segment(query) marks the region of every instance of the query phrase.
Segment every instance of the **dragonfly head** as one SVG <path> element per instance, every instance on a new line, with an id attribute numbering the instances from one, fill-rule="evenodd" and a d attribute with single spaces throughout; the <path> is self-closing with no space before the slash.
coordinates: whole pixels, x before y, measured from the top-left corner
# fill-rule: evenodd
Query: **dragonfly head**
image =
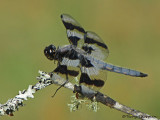
<path id="1" fill-rule="evenodd" d="M 46 57 L 50 60 L 55 60 L 56 59 L 55 55 L 56 57 L 56 47 L 55 46 L 51 44 L 52 45 L 50 45 L 44 49 L 44 53 Z"/>

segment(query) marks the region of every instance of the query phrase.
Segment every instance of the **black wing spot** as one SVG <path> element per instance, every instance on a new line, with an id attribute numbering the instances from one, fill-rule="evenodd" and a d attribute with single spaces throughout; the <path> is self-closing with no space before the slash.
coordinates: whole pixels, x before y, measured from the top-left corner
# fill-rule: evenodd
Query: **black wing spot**
<path id="1" fill-rule="evenodd" d="M 93 53 L 91 52 L 94 51 L 96 50 L 91 47 L 85 46 L 83 46 L 82 49 L 89 54 Z"/>
<path id="2" fill-rule="evenodd" d="M 79 72 L 77 71 L 72 70 L 68 70 L 66 65 L 59 65 L 54 71 L 54 72 L 63 74 L 73 76 L 75 77 L 78 76 Z"/>
<path id="3" fill-rule="evenodd" d="M 72 30 L 76 29 L 81 32 L 84 33 L 85 33 L 85 31 L 82 27 L 71 24 L 73 23 L 68 23 L 64 21 L 62 21 L 64 25 L 66 28 L 67 29 Z"/>
<path id="4" fill-rule="evenodd" d="M 102 47 L 106 49 L 107 49 L 109 48 L 105 45 L 107 44 L 102 43 L 91 38 L 87 37 L 85 37 L 85 43 L 92 44 L 97 44 L 97 45 Z M 86 36 L 86 34 L 84 35 Z"/>
<path id="5" fill-rule="evenodd" d="M 104 81 L 99 79 L 97 79 L 91 80 L 87 74 L 86 73 L 82 73 L 80 79 L 80 84 L 83 83 L 87 84 L 88 85 L 93 85 L 97 87 L 102 87 L 104 85 Z"/>
<path id="6" fill-rule="evenodd" d="M 91 61 L 87 59 L 82 56 L 81 57 L 81 65 L 84 67 L 94 67 L 91 62 Z"/>
<path id="7" fill-rule="evenodd" d="M 72 36 L 68 37 L 68 38 L 73 45 L 77 46 L 78 42 L 80 39 L 79 37 L 75 36 Z"/>

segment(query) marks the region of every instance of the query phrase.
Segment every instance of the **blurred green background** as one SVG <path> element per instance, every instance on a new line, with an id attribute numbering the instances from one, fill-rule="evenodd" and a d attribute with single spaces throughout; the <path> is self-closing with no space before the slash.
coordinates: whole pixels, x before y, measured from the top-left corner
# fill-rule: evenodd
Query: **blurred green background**
<path id="1" fill-rule="evenodd" d="M 69 43 L 67 40 L 65 29 L 61 21 L 60 16 L 63 13 L 67 13 L 74 17 L 86 30 L 90 30 L 96 32 L 103 40 L 109 46 L 110 54 L 107 62 L 117 65 L 138 70 L 150 75 L 146 78 L 136 78 L 109 72 L 106 84 L 100 91 L 108 95 L 117 101 L 138 110 L 160 118 L 160 87 L 159 73 L 160 63 L 160 13 L 160 0 L 87 0 L 13 0 L 1 0 L 0 5 L 0 77 L 0 103 L 5 103 L 10 98 L 14 97 L 18 92 L 20 90 L 26 89 L 30 84 L 34 84 L 37 82 L 38 70 L 42 70 L 48 72 L 52 71 L 56 66 L 54 63 L 46 59 L 43 53 L 43 49 L 49 44 L 53 44 L 57 46 L 61 46 Z M 34 99 L 30 99 L 24 103 L 27 105 L 25 107 L 21 107 L 19 111 L 14 113 L 14 117 L 5 116 L 0 118 L 0 119 L 11 120 L 49 120 L 53 119 L 60 120 L 86 120 L 90 119 L 95 120 L 100 119 L 125 120 L 129 119 L 134 120 L 133 118 L 121 118 L 125 114 L 100 104 L 99 103 L 100 109 L 97 113 L 87 110 L 85 106 L 76 112 L 70 112 L 67 103 L 70 103 L 70 97 L 73 93 L 66 89 L 62 88 L 58 93 L 55 98 L 51 98 L 57 87 L 57 86 L 52 85 L 43 90 L 36 93 Z"/>

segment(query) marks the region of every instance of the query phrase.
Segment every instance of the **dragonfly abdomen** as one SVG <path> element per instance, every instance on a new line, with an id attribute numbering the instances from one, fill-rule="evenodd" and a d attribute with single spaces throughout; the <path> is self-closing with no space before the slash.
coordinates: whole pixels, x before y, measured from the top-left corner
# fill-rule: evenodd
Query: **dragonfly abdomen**
<path id="1" fill-rule="evenodd" d="M 105 63 L 105 65 L 103 69 L 113 72 L 119 73 L 132 76 L 139 77 L 146 77 L 147 75 L 147 74 L 134 70 L 130 69 L 117 66 L 111 64 Z"/>

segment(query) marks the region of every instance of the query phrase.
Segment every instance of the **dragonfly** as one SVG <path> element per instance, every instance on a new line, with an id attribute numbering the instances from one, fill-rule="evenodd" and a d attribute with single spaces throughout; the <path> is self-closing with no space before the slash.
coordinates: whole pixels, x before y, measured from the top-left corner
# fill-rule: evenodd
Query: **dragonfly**
<path id="1" fill-rule="evenodd" d="M 51 44 L 44 49 L 44 53 L 46 57 L 50 60 L 58 61 L 57 62 L 57 66 L 53 71 L 53 72 L 66 78 L 67 82 L 71 77 L 75 77 L 79 76 L 79 83 L 80 85 L 84 85 L 92 89 L 97 90 L 98 90 L 103 87 L 107 78 L 107 71 L 118 73 L 131 76 L 138 77 L 145 77 L 148 75 L 147 74 L 134 70 L 110 64 L 110 63 L 105 62 L 109 54 L 109 50 L 108 47 L 103 41 L 96 33 L 89 31 L 85 31 L 84 29 L 74 18 L 67 14 L 61 14 L 61 19 L 66 29 L 67 36 L 70 44 L 61 47 L 57 47 Z"/>

